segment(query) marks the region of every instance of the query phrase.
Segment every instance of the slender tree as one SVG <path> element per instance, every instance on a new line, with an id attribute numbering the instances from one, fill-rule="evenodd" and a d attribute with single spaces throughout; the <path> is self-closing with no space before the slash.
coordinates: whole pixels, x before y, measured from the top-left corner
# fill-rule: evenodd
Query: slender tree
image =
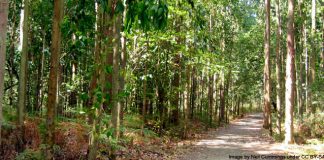
<path id="1" fill-rule="evenodd" d="M 286 86 L 285 95 L 285 143 L 288 144 L 294 143 L 293 130 L 293 113 L 295 102 L 295 96 L 294 91 L 296 86 L 295 83 L 295 61 L 294 34 L 294 0 L 289 0 L 288 3 L 288 17 L 287 30 L 288 28 L 287 37 L 287 43 L 288 49 L 287 53 L 286 70 L 286 81 L 285 88 Z"/>
<path id="2" fill-rule="evenodd" d="M 127 45 L 126 31 L 124 30 L 121 35 L 120 42 L 121 40 L 121 66 L 120 83 L 120 91 L 123 92 L 125 91 L 125 86 L 126 80 L 125 82 L 126 72 L 127 68 L 126 67 L 128 55 L 127 54 L 127 48 L 126 43 Z M 126 102 L 126 97 L 122 97 L 121 102 L 120 120 L 121 121 L 120 123 L 122 126 L 123 122 L 124 110 L 127 105 Z M 125 8 L 123 13 L 122 20 L 123 27 L 125 28 L 127 6 L 126 3 L 125 5 L 126 1 L 124 1 Z"/>
<path id="3" fill-rule="evenodd" d="M 113 81 L 112 90 L 112 98 L 113 96 L 112 103 L 112 124 L 114 128 L 114 135 L 116 139 L 118 139 L 120 135 L 120 121 L 121 103 L 119 97 L 118 97 L 120 89 L 119 90 L 120 85 L 119 74 L 120 54 L 121 56 L 120 47 L 120 34 L 121 18 L 122 14 L 121 13 L 117 13 L 117 14 L 114 21 L 113 32 L 114 36 L 113 43 L 113 66 L 112 83 Z"/>
<path id="4" fill-rule="evenodd" d="M 3 118 L 2 113 L 3 104 L 4 94 L 4 76 L 5 68 L 6 50 L 6 42 L 7 32 L 8 13 L 8 1 L 6 0 L 0 0 L 0 147 L 1 145 L 2 138 L 1 135 L 1 131 Z"/>
<path id="5" fill-rule="evenodd" d="M 270 101 L 271 103 L 270 94 L 271 88 L 270 83 L 271 85 L 270 74 L 271 74 L 270 71 L 270 0 L 265 0 L 265 25 L 266 23 L 265 30 L 265 38 L 264 43 L 265 46 L 264 51 L 265 55 L 264 74 L 264 120 L 263 127 L 270 130 L 270 135 L 272 131 L 271 126 L 271 110 Z"/>
<path id="6" fill-rule="evenodd" d="M 89 141 L 90 145 L 89 146 L 89 150 L 88 159 L 90 160 L 94 160 L 96 157 L 98 144 L 99 128 L 98 123 L 99 125 L 100 119 L 98 118 L 99 112 L 99 108 L 96 107 L 94 112 L 90 112 L 89 116 L 90 122 L 88 123 L 92 123 L 92 131 L 90 136 L 89 137 Z M 96 20 L 95 30 L 96 32 L 95 39 L 95 43 L 94 60 L 96 64 L 101 64 L 100 58 L 101 52 L 101 39 L 102 37 L 100 33 L 102 28 L 102 11 L 98 2 L 95 2 Z M 89 96 L 90 98 L 88 102 L 88 107 L 90 108 L 94 106 L 97 101 L 96 95 L 95 94 L 95 90 L 98 84 L 98 78 L 100 74 L 104 74 L 100 71 L 102 71 L 102 66 L 98 65 L 95 69 L 92 76 L 89 87 Z"/>
<path id="7" fill-rule="evenodd" d="M 311 52 L 309 58 L 310 68 L 308 77 L 309 81 L 307 82 L 309 82 L 308 95 L 309 100 L 308 101 L 308 107 L 307 105 L 308 110 L 307 110 L 309 114 L 312 110 L 313 114 L 315 110 L 314 105 L 312 105 L 313 99 L 313 95 L 311 87 L 314 82 L 315 78 L 315 70 L 316 52 L 316 31 L 316 0 L 312 0 L 311 17 L 311 47 Z"/>
<path id="8" fill-rule="evenodd" d="M 54 132 L 55 134 L 55 111 L 57 107 L 58 103 L 58 91 L 59 67 L 59 63 L 61 51 L 61 30 L 60 28 L 63 16 L 64 1 L 62 0 L 55 0 L 54 3 L 53 27 L 52 34 L 51 55 L 50 60 L 50 69 L 48 89 L 48 100 L 47 107 L 46 126 L 47 130 L 46 131 L 45 142 L 47 146 L 46 145 L 45 155 L 46 159 L 53 159 L 53 148 L 55 137 Z"/>
<path id="9" fill-rule="evenodd" d="M 24 0 L 24 8 L 21 12 L 23 13 L 21 18 L 22 20 L 22 30 L 21 34 L 22 39 L 20 40 L 22 44 L 22 49 L 20 67 L 19 82 L 18 101 L 18 124 L 22 130 L 23 128 L 24 115 L 24 111 L 26 104 L 27 79 L 28 61 L 28 36 L 29 30 L 28 32 L 29 24 L 29 0 Z M 23 131 L 20 132 L 23 133 Z"/>
<path id="10" fill-rule="evenodd" d="M 280 65 L 281 59 L 280 61 L 281 53 L 281 44 L 280 46 L 281 40 L 281 25 L 280 6 L 280 0 L 276 0 L 276 10 L 277 22 L 276 41 L 276 76 L 277 82 L 276 89 L 277 97 L 276 95 L 277 109 L 277 117 L 278 115 L 277 124 L 279 134 L 281 134 L 281 96 L 282 91 L 281 90 L 281 63 Z"/>

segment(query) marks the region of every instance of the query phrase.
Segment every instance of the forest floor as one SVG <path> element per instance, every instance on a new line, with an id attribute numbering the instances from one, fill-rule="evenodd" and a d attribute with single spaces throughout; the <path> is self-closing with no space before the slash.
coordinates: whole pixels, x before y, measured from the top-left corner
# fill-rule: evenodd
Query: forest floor
<path id="1" fill-rule="evenodd" d="M 179 154 L 171 159 L 186 160 L 205 160 L 248 159 L 283 159 L 279 157 L 280 156 L 285 156 L 294 155 L 298 156 L 303 155 L 324 155 L 324 145 L 285 145 L 281 143 L 276 143 L 268 134 L 262 127 L 262 113 L 256 113 L 254 114 L 250 114 L 241 119 L 238 119 L 232 122 L 228 125 L 224 127 L 219 128 L 215 130 L 208 131 L 204 138 L 193 143 L 194 144 L 190 147 L 179 149 Z M 277 158 L 271 157 L 264 157 L 268 155 L 272 155 L 277 156 Z"/>

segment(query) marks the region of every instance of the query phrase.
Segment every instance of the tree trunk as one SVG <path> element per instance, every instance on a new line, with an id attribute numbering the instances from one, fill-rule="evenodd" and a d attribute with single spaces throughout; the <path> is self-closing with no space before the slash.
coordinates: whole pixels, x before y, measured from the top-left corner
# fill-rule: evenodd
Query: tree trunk
<path id="1" fill-rule="evenodd" d="M 18 152 L 22 152 L 24 149 L 24 135 L 23 137 L 24 129 L 24 114 L 26 106 L 26 102 L 27 88 L 27 80 L 28 60 L 28 44 L 29 24 L 29 19 L 28 21 L 29 15 L 29 0 L 25 0 L 23 1 L 24 7 L 24 9 L 22 9 L 21 13 L 21 25 L 22 31 L 20 37 L 22 37 L 22 39 L 20 39 L 20 41 L 22 45 L 21 57 L 20 68 L 19 79 L 18 96 L 18 100 L 17 113 L 18 121 L 17 121 L 19 132 L 19 138 L 20 138 L 18 146 Z"/>
<path id="2" fill-rule="evenodd" d="M 184 107 L 184 129 L 183 138 L 187 138 L 188 134 L 188 125 L 189 121 L 190 107 L 189 109 L 190 105 L 190 87 L 191 89 L 190 84 L 191 83 L 190 76 L 191 71 L 190 69 L 190 65 L 188 64 L 186 68 L 186 77 L 185 90 Z"/>
<path id="3" fill-rule="evenodd" d="M 174 95 L 171 101 L 172 111 L 171 122 L 176 125 L 178 125 L 179 121 L 179 95 L 180 77 L 179 73 L 180 71 L 180 56 L 181 55 L 177 54 L 174 59 L 174 66 L 175 64 L 174 71 L 174 76 L 172 81 L 173 95 Z"/>
<path id="4" fill-rule="evenodd" d="M 29 15 L 29 0 L 24 0 L 24 8 L 21 12 L 23 17 L 21 17 L 22 21 L 23 21 L 22 26 L 23 29 L 21 34 L 23 38 L 19 41 L 22 41 L 22 47 L 21 58 L 20 67 L 19 82 L 18 101 L 18 113 L 17 111 L 18 117 L 18 123 L 19 127 L 23 127 L 24 115 L 24 111 L 26 104 L 26 99 L 27 91 L 26 93 L 27 84 L 27 80 L 28 60 L 28 44 L 29 24 L 29 19 L 28 21 Z"/>
<path id="5" fill-rule="evenodd" d="M 143 58 L 144 60 L 144 71 L 143 88 L 143 94 L 141 113 L 142 111 L 143 122 L 144 122 L 141 127 L 141 133 L 143 136 L 144 132 L 144 127 L 147 121 L 146 118 L 147 114 L 146 116 L 147 110 L 147 77 L 148 79 L 147 72 L 147 59 Z M 146 37 L 146 53 L 148 56 L 149 52 L 149 40 L 148 33 L 145 33 Z"/>
<path id="6" fill-rule="evenodd" d="M 239 117 L 240 113 L 240 109 L 241 97 L 239 97 L 237 104 L 237 114 Z"/>
<path id="7" fill-rule="evenodd" d="M 281 96 L 282 91 L 281 90 L 281 63 L 280 65 L 281 59 L 280 61 L 281 53 L 281 45 L 280 47 L 281 41 L 281 25 L 280 6 L 280 0 L 276 0 L 276 10 L 277 22 L 276 41 L 276 80 L 277 78 L 276 90 L 277 96 L 276 94 L 276 99 L 277 105 L 276 103 L 277 109 L 277 125 L 279 134 L 281 135 Z"/>
<path id="8" fill-rule="evenodd" d="M 221 73 L 222 75 L 220 84 L 219 89 L 219 98 L 220 104 L 219 108 L 220 106 L 219 113 L 219 125 L 221 122 L 225 122 L 225 78 L 224 71 L 221 71 L 224 73 Z"/>
<path id="9" fill-rule="evenodd" d="M 285 97 L 285 127 L 286 131 L 285 136 L 285 143 L 288 144 L 294 143 L 293 130 L 293 114 L 295 99 L 294 95 L 295 85 L 295 59 L 294 38 L 294 0 L 289 0 L 288 3 L 288 21 L 287 26 L 288 30 L 287 39 L 288 52 L 287 52 L 286 73 L 286 83 L 285 88 L 286 86 Z"/>
<path id="10" fill-rule="evenodd" d="M 304 71 L 305 69 L 303 63 L 303 56 L 305 56 L 305 53 L 307 46 L 304 45 L 304 40 L 306 39 L 305 34 L 305 18 L 303 10 L 304 9 L 303 4 L 303 0 L 300 0 L 299 3 L 299 15 L 301 18 L 302 19 L 300 40 L 300 51 L 303 53 L 299 55 L 299 79 L 298 77 L 299 85 L 299 97 L 298 101 L 299 105 L 299 115 L 301 119 L 302 119 L 304 111 L 305 99 L 305 90 L 304 83 L 305 85 Z"/>
<path id="11" fill-rule="evenodd" d="M 320 64 L 321 68 L 321 72 L 322 70 L 324 73 L 324 9 L 322 9 L 322 45 L 321 60 L 321 66 Z"/>
<path id="12" fill-rule="evenodd" d="M 316 53 L 316 0 L 312 0 L 311 20 L 311 52 L 309 57 L 310 69 L 308 77 L 309 77 L 309 87 L 311 87 L 307 89 L 309 90 L 308 96 L 309 100 L 308 107 L 308 113 L 314 113 L 315 111 L 315 105 L 312 105 L 313 100 L 312 85 L 314 83 L 315 79 L 315 71 Z"/>
<path id="13" fill-rule="evenodd" d="M 213 97 L 214 99 L 213 95 L 214 89 L 213 90 L 214 77 L 213 75 L 209 75 L 208 91 L 208 123 L 210 127 L 212 127 L 213 117 L 213 104 L 214 106 L 213 102 L 214 100 Z"/>
<path id="14" fill-rule="evenodd" d="M 88 114 L 89 120 L 88 119 L 89 124 L 92 124 L 92 131 L 90 136 L 89 137 L 89 150 L 88 159 L 91 160 L 95 160 L 96 158 L 98 143 L 99 128 L 98 125 L 99 117 L 98 119 L 99 113 L 100 113 L 98 108 L 96 108 L 94 112 L 90 112 L 89 116 Z M 102 13 L 98 3 L 96 2 L 95 1 L 96 20 L 96 24 L 95 31 L 96 29 L 95 41 L 95 45 L 94 62 L 97 64 L 101 64 L 100 56 L 101 56 L 101 36 L 100 32 L 102 28 Z M 102 66 L 97 66 L 99 67 L 96 67 L 91 79 L 91 81 L 89 87 L 89 99 L 87 104 L 89 109 L 96 105 L 95 103 L 98 103 L 96 97 L 95 93 L 94 93 L 96 88 L 98 85 L 98 79 L 99 75 L 102 70 Z"/>
<path id="15" fill-rule="evenodd" d="M 0 147 L 1 145 L 2 138 L 1 135 L 1 131 L 3 118 L 2 111 L 3 105 L 2 107 L 4 96 L 4 80 L 5 68 L 6 50 L 6 45 L 7 31 L 8 13 L 9 10 L 8 5 L 8 1 L 6 0 L 0 0 Z"/>
<path id="16" fill-rule="evenodd" d="M 120 34 L 121 18 L 121 14 L 117 14 L 119 15 L 116 15 L 115 22 L 113 26 L 113 33 L 114 37 L 113 42 L 113 61 L 112 86 L 112 98 L 113 96 L 112 103 L 112 125 L 114 129 L 114 136 L 118 141 L 120 134 L 120 115 L 121 105 L 118 95 L 119 97 L 119 90 L 120 92 L 119 85 L 120 87 L 119 74 L 120 54 L 119 47 L 120 49 Z"/>
<path id="17" fill-rule="evenodd" d="M 126 72 L 127 54 L 126 41 L 127 41 L 126 37 L 126 33 L 124 32 L 121 36 L 121 71 L 122 72 L 120 78 L 120 91 L 124 93 L 125 93 L 125 82 Z M 126 103 L 126 96 L 123 96 L 121 99 L 120 120 L 120 124 L 123 125 L 124 110 L 125 110 L 127 104 Z M 126 21 L 126 16 L 127 4 L 125 4 L 125 9 L 123 13 L 122 24 L 124 25 Z"/>
<path id="18" fill-rule="evenodd" d="M 61 50 L 61 32 L 60 28 L 63 15 L 64 1 L 62 0 L 55 0 L 54 3 L 54 12 L 53 21 L 52 40 L 51 50 L 50 67 L 50 71 L 48 89 L 48 99 L 47 108 L 46 131 L 45 142 L 47 146 L 46 147 L 45 156 L 47 160 L 53 159 L 53 148 L 55 137 L 54 138 L 55 128 L 55 111 L 57 106 L 58 100 L 58 89 L 59 67 L 59 62 Z"/>
<path id="19" fill-rule="evenodd" d="M 46 39 L 45 41 L 46 36 L 46 32 L 43 28 L 42 32 L 43 38 L 42 40 L 43 44 L 42 48 L 42 52 L 40 56 L 40 59 L 38 63 L 37 80 L 36 88 L 35 99 L 34 107 L 36 112 L 40 112 L 40 110 L 42 106 L 42 100 L 43 94 L 42 89 L 43 85 L 43 77 L 44 67 L 45 55 Z"/>
<path id="20" fill-rule="evenodd" d="M 217 90 L 218 76 L 215 72 L 214 77 L 214 82 L 213 84 L 214 92 L 213 96 L 214 100 L 214 111 L 213 113 L 214 121 L 215 123 L 217 119 L 218 121 L 217 116 L 218 111 L 218 106 L 217 95 L 218 97 Z"/>
<path id="21" fill-rule="evenodd" d="M 220 90 L 219 88 L 220 92 L 220 111 L 219 120 L 220 118 L 219 122 L 224 122 L 225 118 L 225 100 L 224 89 L 225 91 L 224 86 L 224 77 L 221 79 Z M 222 76 L 225 76 L 223 74 L 225 73 L 222 73 Z"/>
<path id="22" fill-rule="evenodd" d="M 270 0 L 265 0 L 265 11 L 266 9 L 265 21 L 266 25 L 265 30 L 265 34 L 264 38 L 265 38 L 264 44 L 265 46 L 264 50 L 265 56 L 264 75 L 264 118 L 263 127 L 270 130 L 270 135 L 271 133 L 271 107 L 270 105 L 271 101 L 270 97 L 271 91 L 270 68 L 271 68 L 270 65 Z"/>

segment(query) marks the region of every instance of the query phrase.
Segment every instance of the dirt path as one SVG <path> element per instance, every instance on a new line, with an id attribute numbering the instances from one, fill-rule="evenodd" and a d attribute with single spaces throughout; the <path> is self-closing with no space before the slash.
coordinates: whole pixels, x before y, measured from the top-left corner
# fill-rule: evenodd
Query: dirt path
<path id="1" fill-rule="evenodd" d="M 289 151 L 292 151 L 294 146 L 290 146 L 288 147 L 278 143 L 274 143 L 274 141 L 270 138 L 267 135 L 262 128 L 262 116 L 261 112 L 256 114 L 251 114 L 247 116 L 242 119 L 236 120 L 226 127 L 221 128 L 215 131 L 208 132 L 208 138 L 201 140 L 197 141 L 193 146 L 182 155 L 176 159 L 183 160 L 224 160 L 229 159 L 233 160 L 238 159 L 275 159 L 270 157 L 268 158 L 264 156 L 269 155 L 275 155 L 282 156 L 295 153 Z M 231 156 L 237 156 L 235 157 L 230 157 Z M 255 155 L 257 157 L 252 157 Z"/>

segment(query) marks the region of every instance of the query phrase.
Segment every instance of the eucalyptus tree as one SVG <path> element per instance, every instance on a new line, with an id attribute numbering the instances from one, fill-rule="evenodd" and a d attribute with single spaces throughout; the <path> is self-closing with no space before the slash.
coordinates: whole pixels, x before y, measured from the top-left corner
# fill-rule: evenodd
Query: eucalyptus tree
<path id="1" fill-rule="evenodd" d="M 17 105 L 18 120 L 19 128 L 21 129 L 20 133 L 21 137 L 19 138 L 23 138 L 23 134 L 24 116 L 24 109 L 26 106 L 26 99 L 27 91 L 26 93 L 27 84 L 27 80 L 28 60 L 28 48 L 29 50 L 28 43 L 29 23 L 29 13 L 30 7 L 29 0 L 23 0 L 24 8 L 21 12 L 22 12 L 21 23 L 22 27 L 21 28 L 22 30 L 20 34 L 23 34 L 19 37 L 23 37 L 20 40 L 22 44 L 20 70 L 19 77 L 18 106 Z M 24 150 L 21 147 L 20 151 Z"/>
<path id="2" fill-rule="evenodd" d="M 307 76 L 308 76 L 309 84 L 310 88 L 308 88 L 308 96 L 309 100 L 308 101 L 307 112 L 310 113 L 314 113 L 315 109 L 315 107 L 313 104 L 314 94 L 313 96 L 312 86 L 315 80 L 316 60 L 316 50 L 317 52 L 316 45 L 316 5 L 316 0 L 312 0 L 311 7 L 311 32 L 310 36 L 311 40 L 311 52 L 309 57 L 310 69 Z"/>
<path id="3" fill-rule="evenodd" d="M 281 23 L 280 2 L 280 0 L 276 0 L 276 19 L 277 23 L 276 38 L 276 93 L 277 119 L 277 125 L 279 134 L 281 134 L 281 118 L 282 102 L 282 89 L 281 82 L 282 84 L 281 75 L 281 63 L 280 65 L 281 59 L 280 61 L 281 53 L 281 38 L 282 34 Z"/>
<path id="4" fill-rule="evenodd" d="M 264 118 L 263 127 L 270 130 L 270 135 L 272 131 L 271 124 L 271 107 L 270 105 L 271 101 L 270 97 L 271 87 L 270 64 L 270 0 L 265 0 L 265 35 L 264 44 L 265 46 L 264 51 L 265 55 L 264 74 Z"/>
<path id="5" fill-rule="evenodd" d="M 59 66 L 61 50 L 61 28 L 60 28 L 62 21 L 63 18 L 64 2 L 63 0 L 55 0 L 54 3 L 54 12 L 53 19 L 52 38 L 51 53 L 50 64 L 50 68 L 48 90 L 47 114 L 46 117 L 46 133 L 45 142 L 47 146 L 46 147 L 44 151 L 45 157 L 47 159 L 53 159 L 54 154 L 53 152 L 53 148 L 55 141 L 55 128 L 56 120 L 55 111 L 57 107 L 58 103 L 58 88 Z"/>
<path id="6" fill-rule="evenodd" d="M 295 102 L 295 97 L 294 93 L 296 85 L 295 84 L 295 50 L 294 45 L 295 41 L 294 36 L 294 0 L 289 0 L 288 3 L 288 17 L 287 30 L 288 28 L 287 37 L 287 43 L 288 49 L 287 53 L 286 72 L 286 81 L 285 88 L 286 86 L 285 95 L 285 143 L 287 144 L 294 143 L 294 136 L 293 138 L 294 129 L 293 124 L 294 114 L 293 114 Z"/>

